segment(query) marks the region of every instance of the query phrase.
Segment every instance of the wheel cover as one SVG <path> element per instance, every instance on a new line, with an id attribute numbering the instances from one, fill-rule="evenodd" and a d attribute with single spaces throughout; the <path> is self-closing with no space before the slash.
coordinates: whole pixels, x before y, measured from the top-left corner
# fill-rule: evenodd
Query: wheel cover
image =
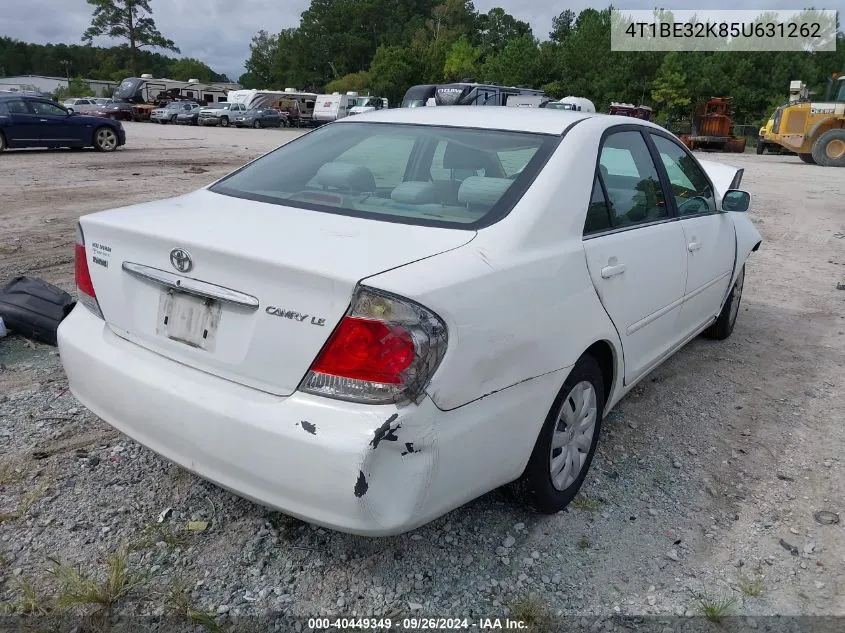
<path id="1" fill-rule="evenodd" d="M 109 129 L 102 129 L 97 132 L 97 138 L 98 146 L 103 149 L 110 150 L 116 147 L 117 140 L 114 132 Z"/>
<path id="2" fill-rule="evenodd" d="M 572 388 L 565 398 L 558 412 L 552 438 L 550 454 L 550 475 L 553 486 L 558 490 L 563 491 L 570 487 L 580 475 L 588 456 L 595 431 L 598 414 L 596 391 L 589 381 L 581 381 Z"/>
<path id="3" fill-rule="evenodd" d="M 732 326 L 735 322 L 738 314 L 744 283 L 744 268 L 738 277 L 731 294 L 730 321 Z"/>
<path id="4" fill-rule="evenodd" d="M 833 139 L 825 146 L 825 153 L 828 158 L 835 160 L 845 157 L 845 140 L 839 139 Z"/>

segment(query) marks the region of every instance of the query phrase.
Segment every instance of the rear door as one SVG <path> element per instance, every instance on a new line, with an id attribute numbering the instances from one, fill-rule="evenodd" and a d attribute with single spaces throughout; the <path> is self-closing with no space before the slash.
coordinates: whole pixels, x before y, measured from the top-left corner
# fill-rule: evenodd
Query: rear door
<path id="1" fill-rule="evenodd" d="M 661 134 L 651 133 L 651 138 L 659 155 L 672 191 L 670 203 L 674 206 L 684 232 L 687 252 L 687 276 L 684 294 L 684 304 L 680 313 L 678 325 L 681 337 L 686 338 L 692 335 L 713 320 L 720 310 L 722 302 L 726 295 L 733 270 L 736 244 L 734 227 L 730 217 L 717 209 L 715 191 L 706 174 L 689 152 L 675 140 Z"/>
<path id="2" fill-rule="evenodd" d="M 16 98 L 5 102 L 7 108 L 10 125 L 3 130 L 7 141 L 10 145 L 19 144 L 38 145 L 42 143 L 41 134 L 42 136 L 41 126 L 36 115 L 32 112 L 24 99 Z"/>
<path id="3" fill-rule="evenodd" d="M 648 371 L 677 344 L 679 337 L 677 325 L 684 292 L 687 261 L 684 232 L 667 203 L 657 167 L 645 138 L 637 125 L 615 128 L 603 139 L 592 197 L 584 229 L 584 245 L 589 271 L 598 295 L 619 334 L 623 347 L 626 384 L 634 381 Z"/>

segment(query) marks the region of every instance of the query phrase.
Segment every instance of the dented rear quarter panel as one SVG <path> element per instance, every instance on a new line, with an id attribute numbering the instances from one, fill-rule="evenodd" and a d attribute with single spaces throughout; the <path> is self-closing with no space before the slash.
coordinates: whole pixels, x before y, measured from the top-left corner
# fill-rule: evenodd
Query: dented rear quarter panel
<path id="1" fill-rule="evenodd" d="M 446 354 L 427 391 L 439 409 L 450 410 L 537 377 L 570 368 L 591 344 L 604 340 L 612 345 L 617 362 L 616 375 L 621 375 L 622 355 L 617 333 L 600 302 L 587 269 L 582 236 L 597 152 L 594 133 L 586 120 L 572 128 L 528 192 L 503 220 L 479 231 L 474 240 L 455 250 L 370 277 L 364 283 L 416 300 L 441 316 L 448 326 L 449 342 Z M 567 374 L 563 372 L 556 387 L 545 393 L 548 410 Z M 526 433 L 540 430 L 542 415 L 533 425 Z"/>

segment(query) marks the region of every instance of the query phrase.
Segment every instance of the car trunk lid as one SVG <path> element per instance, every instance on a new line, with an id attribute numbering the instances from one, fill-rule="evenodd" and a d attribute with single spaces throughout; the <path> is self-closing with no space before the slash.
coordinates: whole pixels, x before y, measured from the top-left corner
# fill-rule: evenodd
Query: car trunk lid
<path id="1" fill-rule="evenodd" d="M 279 395 L 292 394 L 347 308 L 356 284 L 365 278 L 469 243 L 475 232 L 376 221 L 239 199 L 203 190 L 181 197 L 84 216 L 81 222 L 93 285 L 106 322 L 116 334 L 171 359 L 221 377 Z"/>

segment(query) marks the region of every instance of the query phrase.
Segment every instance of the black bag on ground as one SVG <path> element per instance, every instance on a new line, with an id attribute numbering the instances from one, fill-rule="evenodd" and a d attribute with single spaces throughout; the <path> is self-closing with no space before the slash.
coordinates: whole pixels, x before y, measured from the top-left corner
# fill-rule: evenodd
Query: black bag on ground
<path id="1" fill-rule="evenodd" d="M 25 337 L 52 345 L 57 345 L 57 329 L 59 324 L 69 313 L 75 304 L 71 295 L 41 279 L 23 276 L 15 278 L 0 291 L 0 316 L 9 330 Z"/>

